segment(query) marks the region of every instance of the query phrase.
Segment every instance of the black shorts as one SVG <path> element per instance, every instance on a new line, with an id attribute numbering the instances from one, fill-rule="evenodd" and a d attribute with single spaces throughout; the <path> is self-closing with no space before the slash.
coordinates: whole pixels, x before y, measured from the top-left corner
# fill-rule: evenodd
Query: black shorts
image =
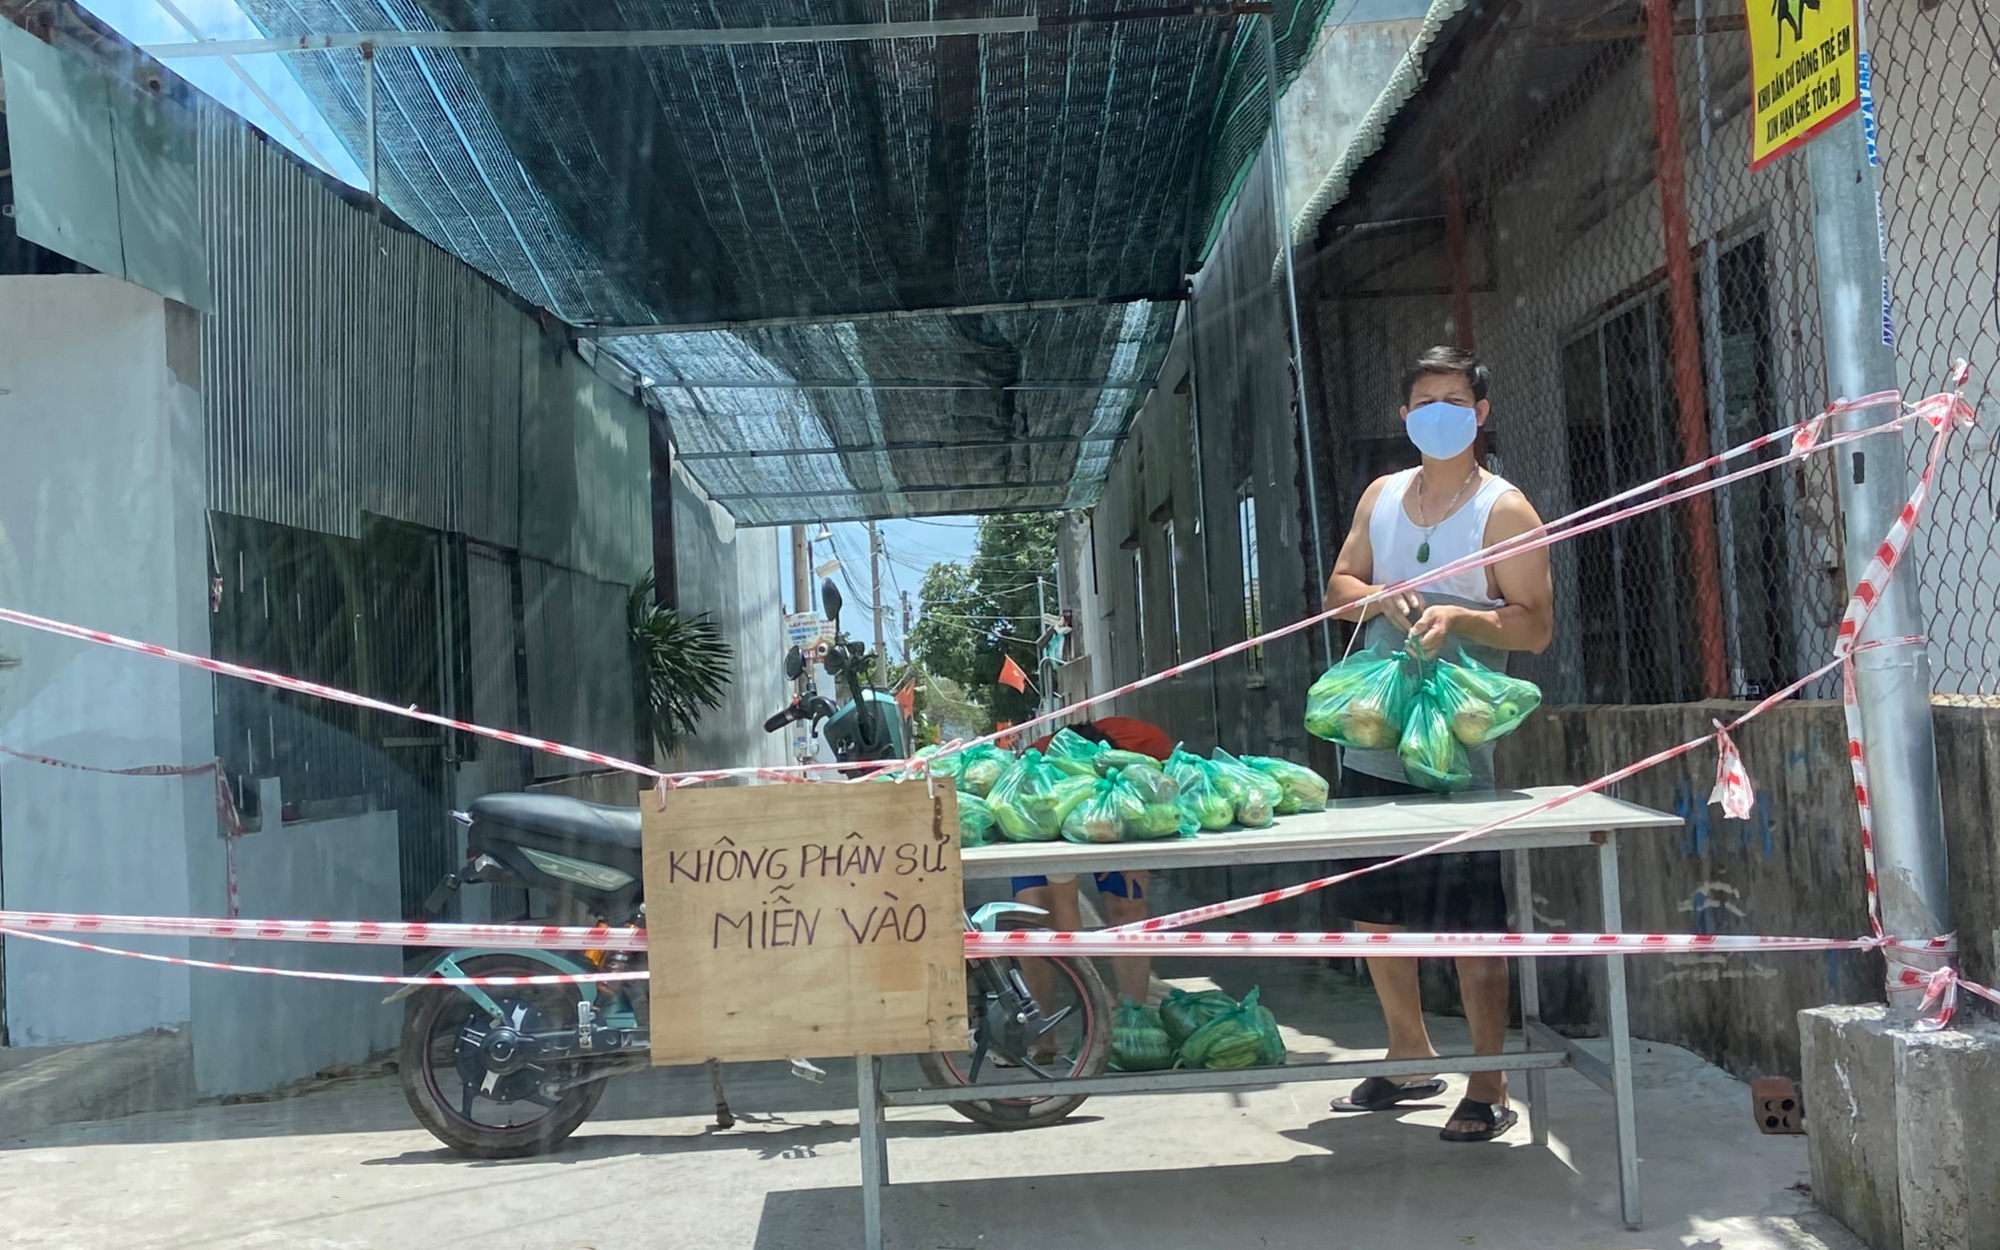
<path id="1" fill-rule="evenodd" d="M 1430 855 L 1329 887 L 1332 913 L 1351 921 L 1399 926 L 1418 932 L 1504 932 L 1509 926 L 1500 852 L 1482 851 Z M 1393 797 L 1428 793 L 1415 786 L 1342 769 L 1337 797 L 1344 798 Z M 1383 862 L 1384 858 L 1343 861 L 1336 866 L 1342 871 Z"/>

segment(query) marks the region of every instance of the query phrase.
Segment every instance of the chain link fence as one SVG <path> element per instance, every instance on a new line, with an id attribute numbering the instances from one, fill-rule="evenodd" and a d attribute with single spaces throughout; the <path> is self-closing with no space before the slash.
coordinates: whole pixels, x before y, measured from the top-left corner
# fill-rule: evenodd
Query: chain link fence
<path id="1" fill-rule="evenodd" d="M 1488 463 L 1519 485 L 1546 518 L 1562 514 L 1819 411 L 1829 399 L 1822 356 L 1810 186 L 1803 151 L 1749 169 L 1749 51 L 1742 8 L 1677 9 L 1672 60 L 1673 106 L 1659 110 L 1640 6 L 1544 1 L 1472 13 L 1347 199 L 1324 219 L 1301 274 L 1316 305 L 1319 403 L 1345 511 L 1372 477 L 1416 462 L 1397 424 L 1403 366 L 1431 343 L 1471 345 L 1494 370 Z M 1556 546 L 1557 643 L 1519 666 L 1560 702 L 1657 703 L 1768 693 L 1826 658 L 1846 599 L 1832 458 L 1822 455 Z M 1903 378 L 1910 394 L 1938 390 L 1953 355 L 1999 367 L 2000 256 L 1995 241 L 1993 54 L 1979 32 L 2000 27 L 1978 0 L 1947 0 L 1930 8 L 1900 7 L 1875 32 L 1887 219 Z M 1962 441 L 1942 481 L 1916 562 L 1930 616 L 1937 690 L 1956 696 L 2000 692 L 2000 560 L 1994 555 L 1995 458 L 1988 430 Z M 1913 473 L 1923 448 L 1910 436 Z"/>

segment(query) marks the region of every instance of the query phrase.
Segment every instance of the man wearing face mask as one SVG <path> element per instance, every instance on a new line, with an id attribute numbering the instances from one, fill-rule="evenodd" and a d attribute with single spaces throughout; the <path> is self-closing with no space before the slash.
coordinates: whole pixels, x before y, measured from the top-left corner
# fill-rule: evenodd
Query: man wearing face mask
<path id="1" fill-rule="evenodd" d="M 1473 445 L 1489 414 L 1487 368 L 1468 352 L 1440 345 L 1421 354 L 1403 380 L 1405 433 L 1422 454 L 1420 467 L 1376 479 L 1364 493 L 1328 584 L 1326 606 L 1333 610 L 1540 526 L 1539 515 L 1517 488 L 1477 464 Z M 1498 671 L 1512 651 L 1542 652 L 1551 640 L 1553 621 L 1550 565 L 1545 550 L 1516 555 L 1489 567 L 1461 572 L 1346 615 L 1363 623 L 1364 644 L 1399 647 L 1413 637 L 1431 656 L 1470 657 Z M 1332 887 L 1333 909 L 1365 931 L 1500 932 L 1508 926 L 1498 852 L 1431 855 Z M 1389 1027 L 1388 1058 L 1435 1057 L 1424 1024 L 1415 959 L 1370 959 L 1369 969 Z M 1458 958 L 1455 965 L 1474 1052 L 1497 1055 L 1503 1048 L 1509 998 L 1507 963 L 1499 958 Z M 1474 1073 L 1441 1136 L 1448 1141 L 1486 1141 L 1503 1134 L 1519 1120 L 1508 1104 L 1504 1073 Z M 1425 793 L 1409 783 L 1396 751 L 1344 751 L 1339 796 L 1386 797 Z M 1415 1076 L 1399 1081 L 1371 1077 L 1333 1105 L 1336 1111 L 1377 1111 L 1442 1094 L 1444 1081 Z M 1473 790 L 1493 787 L 1493 748 L 1489 745 L 1471 751 Z"/>

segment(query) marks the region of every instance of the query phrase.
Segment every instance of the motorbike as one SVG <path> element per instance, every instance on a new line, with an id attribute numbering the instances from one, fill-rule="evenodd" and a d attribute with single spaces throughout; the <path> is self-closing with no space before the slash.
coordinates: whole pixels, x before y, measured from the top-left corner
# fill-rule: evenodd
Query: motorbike
<path id="1" fill-rule="evenodd" d="M 428 962 L 424 975 L 458 978 L 566 973 L 577 981 L 547 986 L 416 985 L 398 990 L 389 1000 L 407 1002 L 398 1056 L 399 1084 L 417 1120 L 452 1151 L 478 1158 L 522 1157 L 550 1151 L 590 1118 L 611 1078 L 651 1066 L 648 980 L 591 981 L 590 974 L 646 970 L 645 952 L 462 949 L 443 952 Z M 968 962 L 968 1037 L 965 1051 L 918 1056 L 925 1078 L 936 1087 L 967 1086 L 968 1099 L 950 1104 L 963 1116 L 992 1129 L 1018 1129 L 1053 1123 L 1071 1114 L 1086 1096 L 979 1098 L 980 1083 L 1093 1076 L 1105 1070 L 1110 1051 L 1111 1003 L 1104 982 L 1088 958 L 1007 958 Z M 445 877 L 424 904 L 435 915 L 452 893 L 473 882 L 527 889 L 544 901 L 547 924 L 645 927 L 640 811 L 545 794 L 501 793 L 483 796 L 455 815 L 466 829 L 466 862 Z M 803 693 L 764 724 L 769 733 L 806 719 L 842 763 L 904 758 L 912 735 L 897 703 L 869 681 L 873 657 L 839 631 L 840 596 L 828 582 L 821 599 L 835 632 L 820 658 L 850 697 L 839 708 L 815 692 Z M 965 917 L 969 927 L 983 931 L 1029 923 L 1041 911 L 1012 901 L 986 904 Z M 708 1065 L 719 1128 L 732 1126 L 719 1065 Z M 786 673 L 796 680 L 806 669 L 802 648 L 786 656 Z M 825 1074 L 806 1059 L 793 1060 L 793 1073 L 814 1080 Z"/>

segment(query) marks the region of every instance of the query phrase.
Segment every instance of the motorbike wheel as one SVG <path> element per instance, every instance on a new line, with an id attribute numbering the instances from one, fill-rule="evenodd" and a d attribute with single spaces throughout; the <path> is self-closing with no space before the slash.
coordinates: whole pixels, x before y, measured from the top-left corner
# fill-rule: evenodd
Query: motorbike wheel
<path id="1" fill-rule="evenodd" d="M 1054 1060 L 1035 1055 L 1037 1065 L 1062 1078 L 1085 1078 L 1103 1073 L 1110 1054 L 1112 1008 L 1110 995 L 1091 960 L 1076 958 L 985 960 L 1020 968 L 1039 999 L 1047 993 L 1051 1001 L 1038 1004 L 1046 1015 L 1070 1007 L 1073 1011 L 1049 1036 L 1055 1039 Z M 1088 1094 L 1039 1098 L 970 1100 L 948 1104 L 960 1115 L 986 1128 L 1007 1131 L 1044 1126 L 1065 1119 L 1087 1100 Z M 928 1084 L 943 1087 L 1034 1079 L 1034 1072 L 1014 1061 L 1007 1038 L 996 1038 L 975 1080 L 971 1071 L 971 1052 L 935 1053 L 919 1056 Z M 975 968 L 968 968 L 968 1013 L 975 1031 L 981 1023 L 985 987 Z"/>
<path id="2" fill-rule="evenodd" d="M 527 1065 L 506 1073 L 495 1072 L 468 1036 L 490 1023 L 486 1011 L 457 986 L 421 990 L 410 1002 L 399 1049 L 399 1078 L 406 1100 L 422 1126 L 456 1153 L 483 1159 L 517 1158 L 548 1152 L 568 1137 L 589 1117 L 603 1095 L 607 1080 L 598 1080 L 545 1098 L 539 1089 L 547 1078 L 572 1079 L 580 1070 L 577 1064 Z M 583 989 L 574 985 L 491 987 L 489 991 L 518 1028 L 561 1027 L 562 1021 L 574 1021 Z M 546 975 L 548 966 L 506 956 L 483 956 L 461 961 L 468 976 Z"/>

